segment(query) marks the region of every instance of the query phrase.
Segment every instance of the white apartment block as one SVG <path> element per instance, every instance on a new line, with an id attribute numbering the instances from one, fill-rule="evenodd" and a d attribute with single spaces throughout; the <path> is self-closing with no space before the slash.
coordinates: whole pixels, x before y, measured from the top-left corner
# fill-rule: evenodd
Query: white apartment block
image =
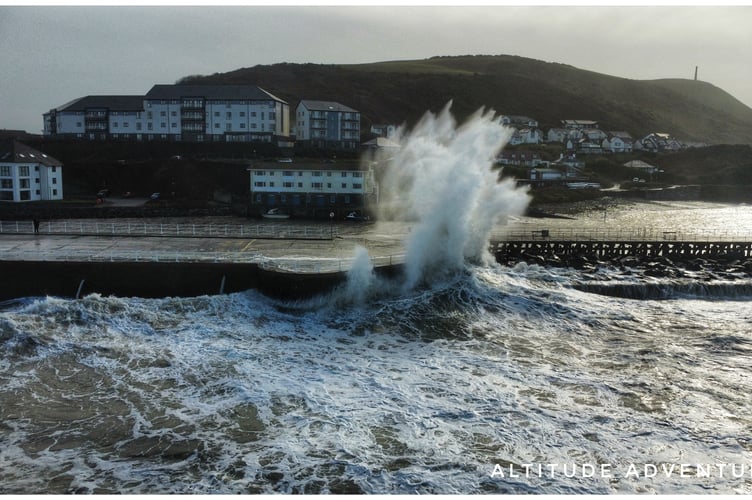
<path id="1" fill-rule="evenodd" d="M 157 140 L 193 142 L 241 142 L 286 140 L 290 135 L 289 104 L 256 86 L 242 85 L 155 85 L 145 96 L 88 96 L 77 99 L 44 114 L 44 135 L 49 136 L 94 140 L 122 139 L 151 141 Z"/>
<path id="2" fill-rule="evenodd" d="M 256 208 L 256 212 L 261 213 L 271 208 L 280 208 L 289 213 L 296 213 L 310 215 L 326 215 L 334 211 L 337 215 L 354 210 L 362 210 L 368 205 L 378 203 L 378 188 L 372 168 L 363 169 L 356 163 L 295 163 L 258 163 L 249 167 L 250 179 L 251 204 Z"/>
<path id="3" fill-rule="evenodd" d="M 8 140 L 0 143 L 0 201 L 7 202 L 37 201 L 44 200 L 61 200 L 63 196 L 62 171 L 62 163 L 55 159 L 20 142 L 13 140 Z"/>
<path id="4" fill-rule="evenodd" d="M 296 109 L 296 141 L 302 144 L 323 149 L 328 148 L 354 150 L 358 147 L 360 140 L 360 112 L 339 103 L 330 101 L 301 100 Z"/>

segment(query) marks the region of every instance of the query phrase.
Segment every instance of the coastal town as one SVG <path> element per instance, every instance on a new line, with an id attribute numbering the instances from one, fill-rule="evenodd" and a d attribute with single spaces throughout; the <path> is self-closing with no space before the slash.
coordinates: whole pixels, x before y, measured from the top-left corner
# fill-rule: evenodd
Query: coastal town
<path id="1" fill-rule="evenodd" d="M 74 99 L 44 113 L 42 146 L 35 150 L 6 131 L 0 155 L 0 201 L 9 202 L 63 200 L 63 164 L 43 151 L 45 143 L 67 142 L 96 143 L 245 144 L 270 146 L 280 152 L 278 157 L 255 158 L 247 163 L 250 212 L 258 215 L 273 210 L 302 216 L 323 217 L 330 213 L 363 214 L 379 202 L 379 186 L 373 163 L 351 160 L 364 151 L 390 152 L 401 148 L 396 135 L 400 127 L 396 124 L 372 124 L 369 130 L 361 130 L 361 112 L 340 102 L 301 98 L 292 112 L 289 103 L 255 85 L 164 85 L 154 85 L 145 95 L 90 95 Z M 495 163 L 502 167 L 517 167 L 518 182 L 536 186 L 555 184 L 574 189 L 602 187 L 582 172 L 588 157 L 644 152 L 674 152 L 702 144 L 684 143 L 667 133 L 655 132 L 636 139 L 627 131 L 601 129 L 598 121 L 581 119 L 561 119 L 561 126 L 542 130 L 537 120 L 528 116 L 500 115 L 501 122 L 511 128 L 511 137 Z M 623 164 L 634 170 L 634 182 L 661 171 L 657 166 L 633 160 Z M 536 148 L 542 145 L 555 146 L 562 152 L 554 159 L 544 159 Z M 325 151 L 333 157 L 323 162 L 300 156 L 299 152 Z M 147 193 L 154 201 L 162 197 L 161 192 Z M 97 198 L 102 202 L 108 193 L 103 190 Z M 170 160 L 182 160 L 181 155 L 173 155 Z"/>

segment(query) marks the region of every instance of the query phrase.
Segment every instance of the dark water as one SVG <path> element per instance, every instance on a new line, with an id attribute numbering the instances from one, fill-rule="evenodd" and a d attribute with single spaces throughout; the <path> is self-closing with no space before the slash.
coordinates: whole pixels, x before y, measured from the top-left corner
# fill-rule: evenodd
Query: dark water
<path id="1" fill-rule="evenodd" d="M 748 284 L 740 280 L 710 295 L 685 289 L 658 301 L 604 296 L 575 288 L 585 280 L 577 271 L 521 265 L 514 268 L 469 266 L 461 273 L 410 292 L 386 292 L 360 306 L 325 297 L 303 304 L 283 304 L 250 292 L 223 296 L 150 300 L 92 295 L 79 300 L 28 298 L 0 305 L 0 493 L 452 493 L 752 493 L 752 368 L 752 311 Z"/>

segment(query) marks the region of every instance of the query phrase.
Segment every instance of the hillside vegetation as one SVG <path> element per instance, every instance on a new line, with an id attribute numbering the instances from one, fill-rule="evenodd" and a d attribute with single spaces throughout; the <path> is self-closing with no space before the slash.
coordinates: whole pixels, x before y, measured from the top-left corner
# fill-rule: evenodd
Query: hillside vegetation
<path id="1" fill-rule="evenodd" d="M 545 62 L 521 57 L 501 55 L 442 57 L 411 61 L 394 61 L 355 65 L 279 64 L 258 66 L 205 76 L 196 75 L 183 78 L 179 83 L 244 84 L 257 85 L 287 101 L 293 110 L 300 99 L 335 100 L 361 111 L 363 131 L 369 131 L 371 123 L 391 123 L 412 125 L 428 110 L 437 112 L 451 99 L 454 114 L 462 119 L 482 107 L 493 108 L 497 113 L 529 116 L 539 121 L 543 130 L 559 126 L 562 119 L 596 119 L 604 130 L 626 130 L 636 139 L 653 132 L 667 132 L 680 140 L 713 144 L 752 144 L 752 110 L 724 91 L 706 82 L 677 79 L 639 81 L 605 75 L 562 64 Z"/>

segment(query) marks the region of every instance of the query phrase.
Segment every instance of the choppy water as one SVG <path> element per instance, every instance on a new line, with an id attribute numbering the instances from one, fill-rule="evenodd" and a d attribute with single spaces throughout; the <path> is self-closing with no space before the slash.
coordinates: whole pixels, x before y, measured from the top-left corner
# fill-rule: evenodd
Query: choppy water
<path id="1" fill-rule="evenodd" d="M 592 277 L 569 269 L 549 269 L 521 264 L 513 268 L 468 266 L 458 274 L 410 292 L 392 292 L 357 306 L 321 297 L 309 303 L 287 304 L 270 300 L 253 291 L 225 296 L 149 300 L 92 295 L 79 300 L 28 298 L 0 304 L 0 493 L 625 493 L 752 493 L 752 368 L 752 311 L 747 276 L 707 294 L 700 285 L 652 301 L 602 296 L 575 288 Z M 633 276 L 633 287 L 648 277 Z"/>

